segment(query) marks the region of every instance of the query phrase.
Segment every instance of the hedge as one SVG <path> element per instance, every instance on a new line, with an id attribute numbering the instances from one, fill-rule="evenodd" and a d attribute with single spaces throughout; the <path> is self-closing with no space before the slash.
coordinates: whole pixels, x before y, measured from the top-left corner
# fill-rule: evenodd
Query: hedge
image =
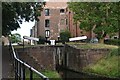
<path id="1" fill-rule="evenodd" d="M 67 30 L 60 32 L 60 40 L 63 42 L 68 42 L 70 37 L 71 37 L 71 35 L 69 31 Z"/>
<path id="2" fill-rule="evenodd" d="M 45 42 L 45 38 L 41 36 L 39 36 L 39 39 L 38 44 L 44 44 Z"/>
<path id="3" fill-rule="evenodd" d="M 116 39 L 108 39 L 110 40 L 105 40 L 104 42 L 105 44 L 114 45 L 119 45 L 120 47 L 120 40 Z"/>

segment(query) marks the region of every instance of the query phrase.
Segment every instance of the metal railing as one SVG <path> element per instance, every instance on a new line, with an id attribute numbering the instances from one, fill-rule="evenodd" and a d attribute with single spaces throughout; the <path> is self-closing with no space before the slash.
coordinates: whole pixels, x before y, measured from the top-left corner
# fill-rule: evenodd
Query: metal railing
<path id="1" fill-rule="evenodd" d="M 14 67 L 15 79 L 16 80 L 25 80 L 26 79 L 26 75 L 27 69 L 26 71 L 27 67 L 29 71 L 29 80 L 33 80 L 34 79 L 33 75 L 34 73 L 38 75 L 40 79 L 41 80 L 49 80 L 49 78 L 44 75 L 29 65 L 21 60 L 17 58 L 14 48 L 11 44 L 10 42 L 9 48 L 12 58 L 14 62 L 13 63 Z M 37 76 L 37 78 L 38 78 L 38 77 Z M 28 78 L 27 77 L 27 79 L 28 79 Z"/>

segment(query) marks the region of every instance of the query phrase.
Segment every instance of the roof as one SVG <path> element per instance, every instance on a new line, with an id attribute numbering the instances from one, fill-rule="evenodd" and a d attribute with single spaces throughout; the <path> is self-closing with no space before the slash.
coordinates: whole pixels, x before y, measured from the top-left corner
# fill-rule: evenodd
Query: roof
<path id="1" fill-rule="evenodd" d="M 46 2 L 45 8 L 51 8 L 56 9 L 63 8 L 63 9 L 67 7 L 67 2 Z"/>

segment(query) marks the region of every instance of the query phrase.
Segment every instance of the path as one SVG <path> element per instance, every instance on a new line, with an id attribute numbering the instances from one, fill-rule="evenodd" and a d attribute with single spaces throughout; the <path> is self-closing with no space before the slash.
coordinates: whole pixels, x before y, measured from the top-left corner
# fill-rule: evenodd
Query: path
<path id="1" fill-rule="evenodd" d="M 10 55 L 8 46 L 4 47 L 2 47 L 2 75 L 3 79 L 6 78 L 13 78 L 13 71 L 12 60 Z"/>

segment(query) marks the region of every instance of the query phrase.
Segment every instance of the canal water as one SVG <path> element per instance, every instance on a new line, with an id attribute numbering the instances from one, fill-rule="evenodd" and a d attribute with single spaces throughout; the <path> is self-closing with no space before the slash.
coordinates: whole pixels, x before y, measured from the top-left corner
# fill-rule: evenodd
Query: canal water
<path id="1" fill-rule="evenodd" d="M 61 68 L 58 70 L 57 70 L 60 75 L 62 79 L 63 80 L 72 80 L 70 79 L 75 80 L 73 79 L 82 80 L 98 80 L 96 78 L 85 74 L 81 72 L 82 73 L 74 71 L 69 69 Z"/>
<path id="2" fill-rule="evenodd" d="M 65 53 L 63 58 L 63 55 L 60 53 L 62 53 L 60 49 L 61 48 L 56 48 L 56 58 L 55 56 L 56 64 L 56 69 L 60 75 L 62 79 L 63 80 L 72 80 L 70 79 L 75 80 L 120 80 L 120 79 L 110 78 L 103 76 L 98 75 L 90 74 L 83 72 L 79 72 L 72 70 L 68 68 L 67 67 L 67 56 Z"/>
<path id="3" fill-rule="evenodd" d="M 86 73 L 74 71 L 74 70 L 69 69 L 61 67 L 62 68 L 57 69 L 58 72 L 61 77 L 61 79 L 59 80 L 120 80 L 120 79 L 116 78 L 118 79 L 114 78 L 111 78 L 100 76 L 91 75 Z"/>

